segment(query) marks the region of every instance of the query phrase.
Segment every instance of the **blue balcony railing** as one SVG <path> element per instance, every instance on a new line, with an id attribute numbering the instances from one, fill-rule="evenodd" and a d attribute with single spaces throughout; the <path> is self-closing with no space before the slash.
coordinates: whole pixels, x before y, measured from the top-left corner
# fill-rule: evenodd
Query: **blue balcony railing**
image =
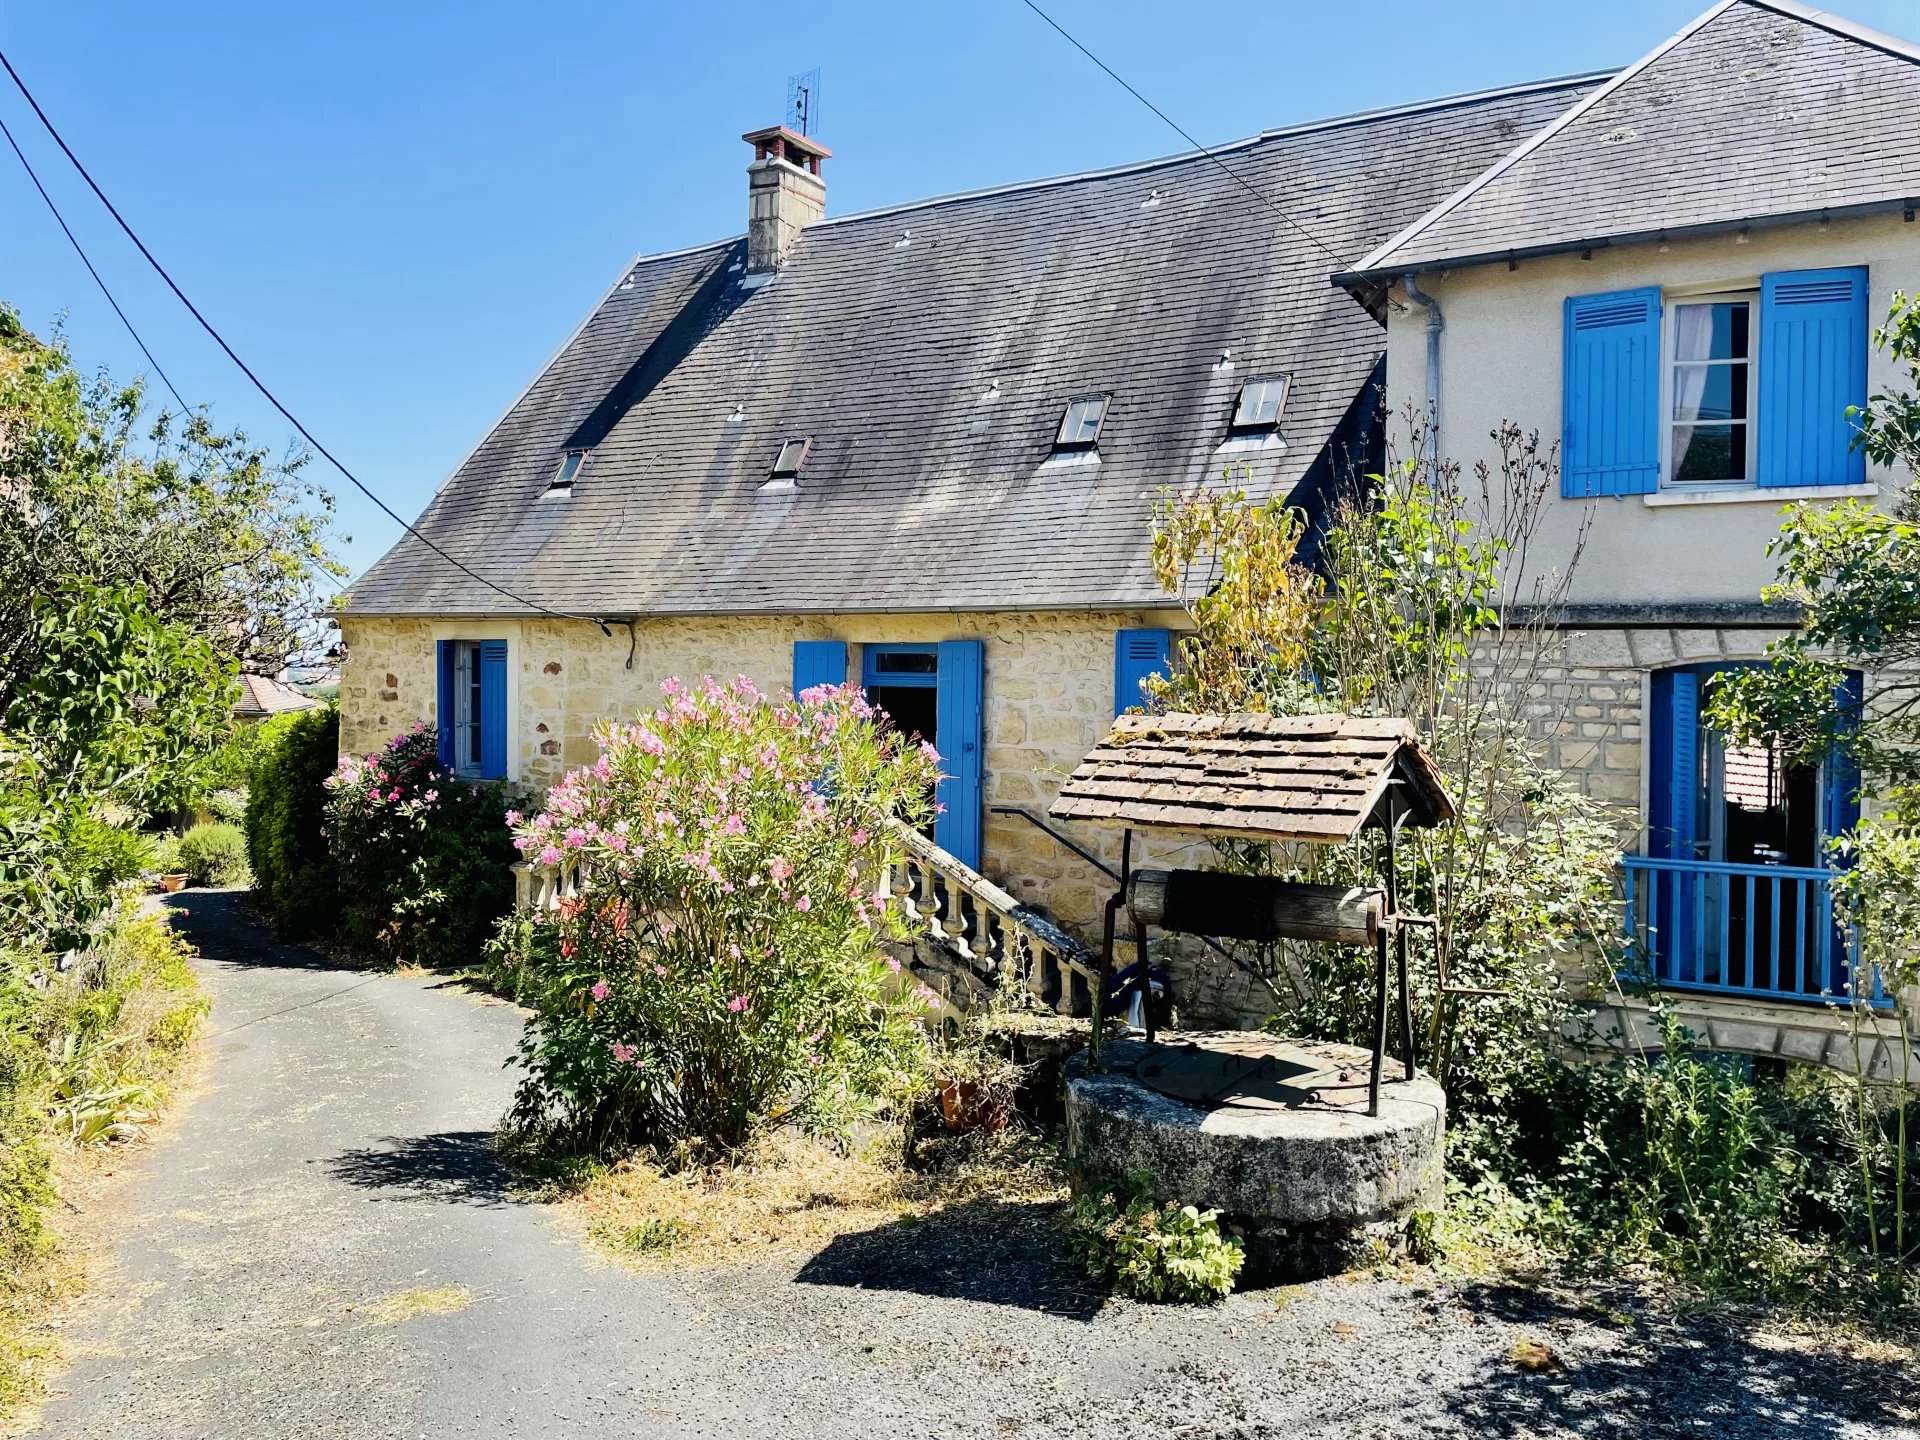
<path id="1" fill-rule="evenodd" d="M 1662 986 L 1793 1002 L 1822 1003 L 1848 999 L 1857 957 L 1856 946 L 1835 919 L 1831 871 L 1821 868 L 1770 866 L 1624 856 L 1624 938 Z M 1890 1003 L 1876 975 L 1871 982 L 1870 1004 Z"/>

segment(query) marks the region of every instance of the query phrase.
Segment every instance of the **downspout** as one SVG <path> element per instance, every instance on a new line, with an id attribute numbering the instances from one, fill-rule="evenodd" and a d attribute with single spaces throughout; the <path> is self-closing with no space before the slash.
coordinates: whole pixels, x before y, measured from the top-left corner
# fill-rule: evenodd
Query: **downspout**
<path id="1" fill-rule="evenodd" d="M 1439 454 L 1441 339 L 1444 320 L 1439 302 L 1419 288 L 1414 274 L 1409 272 L 1402 276 L 1403 290 L 1409 302 L 1426 309 L 1426 402 L 1428 426 L 1426 433 L 1426 458 L 1429 476 L 1437 475 Z"/>

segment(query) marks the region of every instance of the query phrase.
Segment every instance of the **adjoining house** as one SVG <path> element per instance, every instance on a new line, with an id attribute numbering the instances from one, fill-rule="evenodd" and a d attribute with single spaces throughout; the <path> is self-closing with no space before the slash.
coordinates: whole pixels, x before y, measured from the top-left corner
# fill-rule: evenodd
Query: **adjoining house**
<path id="1" fill-rule="evenodd" d="M 236 720 L 247 723 L 260 723 L 278 714 L 315 708 L 322 703 L 277 677 L 244 672 L 239 677 L 240 693 L 233 706 L 233 714 Z"/>
<path id="2" fill-rule="evenodd" d="M 1562 435 L 1566 473 L 1548 536 L 1568 556 L 1592 511 L 1543 739 L 1638 839 L 1624 866 L 1637 935 L 1667 982 L 1718 998 L 1728 1048 L 1825 1048 L 1830 1037 L 1787 1022 L 1848 981 L 1820 844 L 1855 818 L 1854 782 L 1836 765 L 1797 771 L 1763 750 L 1728 749 L 1699 724 L 1701 686 L 1716 668 L 1754 661 L 1789 618 L 1759 605 L 1781 501 L 1890 493 L 1850 446 L 1845 407 L 1887 379 L 1867 332 L 1895 288 L 1920 289 L 1920 51 L 1785 0 L 1727 0 L 1632 68 L 1276 130 L 1219 151 L 827 219 L 822 145 L 781 128 L 752 132 L 747 236 L 635 262 L 442 488 L 418 528 L 502 589 L 490 588 L 409 537 L 353 586 L 344 611 L 343 749 L 368 749 L 417 719 L 437 719 L 450 765 L 540 786 L 589 758 L 597 720 L 653 703 L 666 675 L 746 673 L 765 685 L 855 680 L 946 757 L 938 845 L 959 874 L 1088 931 L 1107 883 L 1097 836 L 1049 832 L 1040 818 L 1059 783 L 1166 658 L 1178 620 L 1149 569 L 1150 509 L 1161 490 L 1219 478 L 1315 509 L 1339 480 L 1380 464 L 1386 413 L 1432 410 L 1442 453 L 1471 463 L 1502 419 Z M 1235 975 L 1195 972 L 1181 998 L 1193 1018 L 1259 1019 L 1262 1003 Z"/>
<path id="3" fill-rule="evenodd" d="M 1892 500 L 1909 477 L 1882 472 L 1854 448 L 1847 408 L 1907 380 L 1869 342 L 1895 291 L 1920 291 L 1920 47 L 1785 0 L 1728 0 L 1575 105 L 1337 278 L 1387 325 L 1389 401 L 1435 407 L 1441 451 L 1466 462 L 1489 457 L 1489 433 L 1504 417 L 1561 434 L 1564 478 L 1547 516 L 1548 564 L 1566 561 L 1584 525 L 1584 551 L 1573 574 L 1565 653 L 1537 722 L 1557 764 L 1641 820 L 1623 867 L 1629 931 L 1666 987 L 1743 1002 L 1694 1012 L 1721 1046 L 1818 1058 L 1843 1043 L 1812 1017 L 1850 982 L 1847 937 L 1835 927 L 1824 844 L 1858 819 L 1858 777 L 1842 762 L 1798 768 L 1764 747 L 1731 747 L 1701 722 L 1701 703 L 1714 673 L 1756 661 L 1790 618 L 1758 600 L 1775 571 L 1766 549 L 1788 501 Z M 1858 708 L 1866 676 L 1853 676 L 1835 703 Z"/>

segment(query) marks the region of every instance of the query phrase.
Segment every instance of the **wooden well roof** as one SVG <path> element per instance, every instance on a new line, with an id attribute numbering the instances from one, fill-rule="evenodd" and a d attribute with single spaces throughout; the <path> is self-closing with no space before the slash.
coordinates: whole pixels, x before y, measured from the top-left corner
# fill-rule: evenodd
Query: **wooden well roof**
<path id="1" fill-rule="evenodd" d="M 1402 719 L 1323 715 L 1304 716 L 1167 714 L 1122 716 L 1064 785 L 1049 812 L 1054 819 L 1091 821 L 1188 834 L 1336 844 L 1349 842 L 1385 805 L 1390 787 L 1407 806 L 1406 824 L 1432 826 L 1452 816 L 1452 805 L 1412 723 Z"/>

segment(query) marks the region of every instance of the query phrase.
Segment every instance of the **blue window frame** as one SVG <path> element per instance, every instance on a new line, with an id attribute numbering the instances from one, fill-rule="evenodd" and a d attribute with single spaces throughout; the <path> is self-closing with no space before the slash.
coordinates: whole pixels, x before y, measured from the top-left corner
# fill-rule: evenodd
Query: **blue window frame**
<path id="1" fill-rule="evenodd" d="M 507 641 L 497 640 L 443 640 L 436 643 L 438 761 L 459 776 L 475 779 L 504 779 L 507 774 Z"/>
<path id="2" fill-rule="evenodd" d="M 862 646 L 862 688 L 868 690 L 878 687 L 913 688 L 938 688 L 938 647 L 934 644 L 869 644 Z"/>
<path id="3" fill-rule="evenodd" d="M 1853 444 L 1857 426 L 1849 409 L 1867 404 L 1869 277 L 1865 266 L 1764 274 L 1755 285 L 1711 293 L 1651 288 L 1567 297 L 1564 316 L 1562 494 L 1571 498 L 1653 493 L 1666 485 L 1679 489 L 1857 485 L 1865 481 L 1865 455 Z"/>

